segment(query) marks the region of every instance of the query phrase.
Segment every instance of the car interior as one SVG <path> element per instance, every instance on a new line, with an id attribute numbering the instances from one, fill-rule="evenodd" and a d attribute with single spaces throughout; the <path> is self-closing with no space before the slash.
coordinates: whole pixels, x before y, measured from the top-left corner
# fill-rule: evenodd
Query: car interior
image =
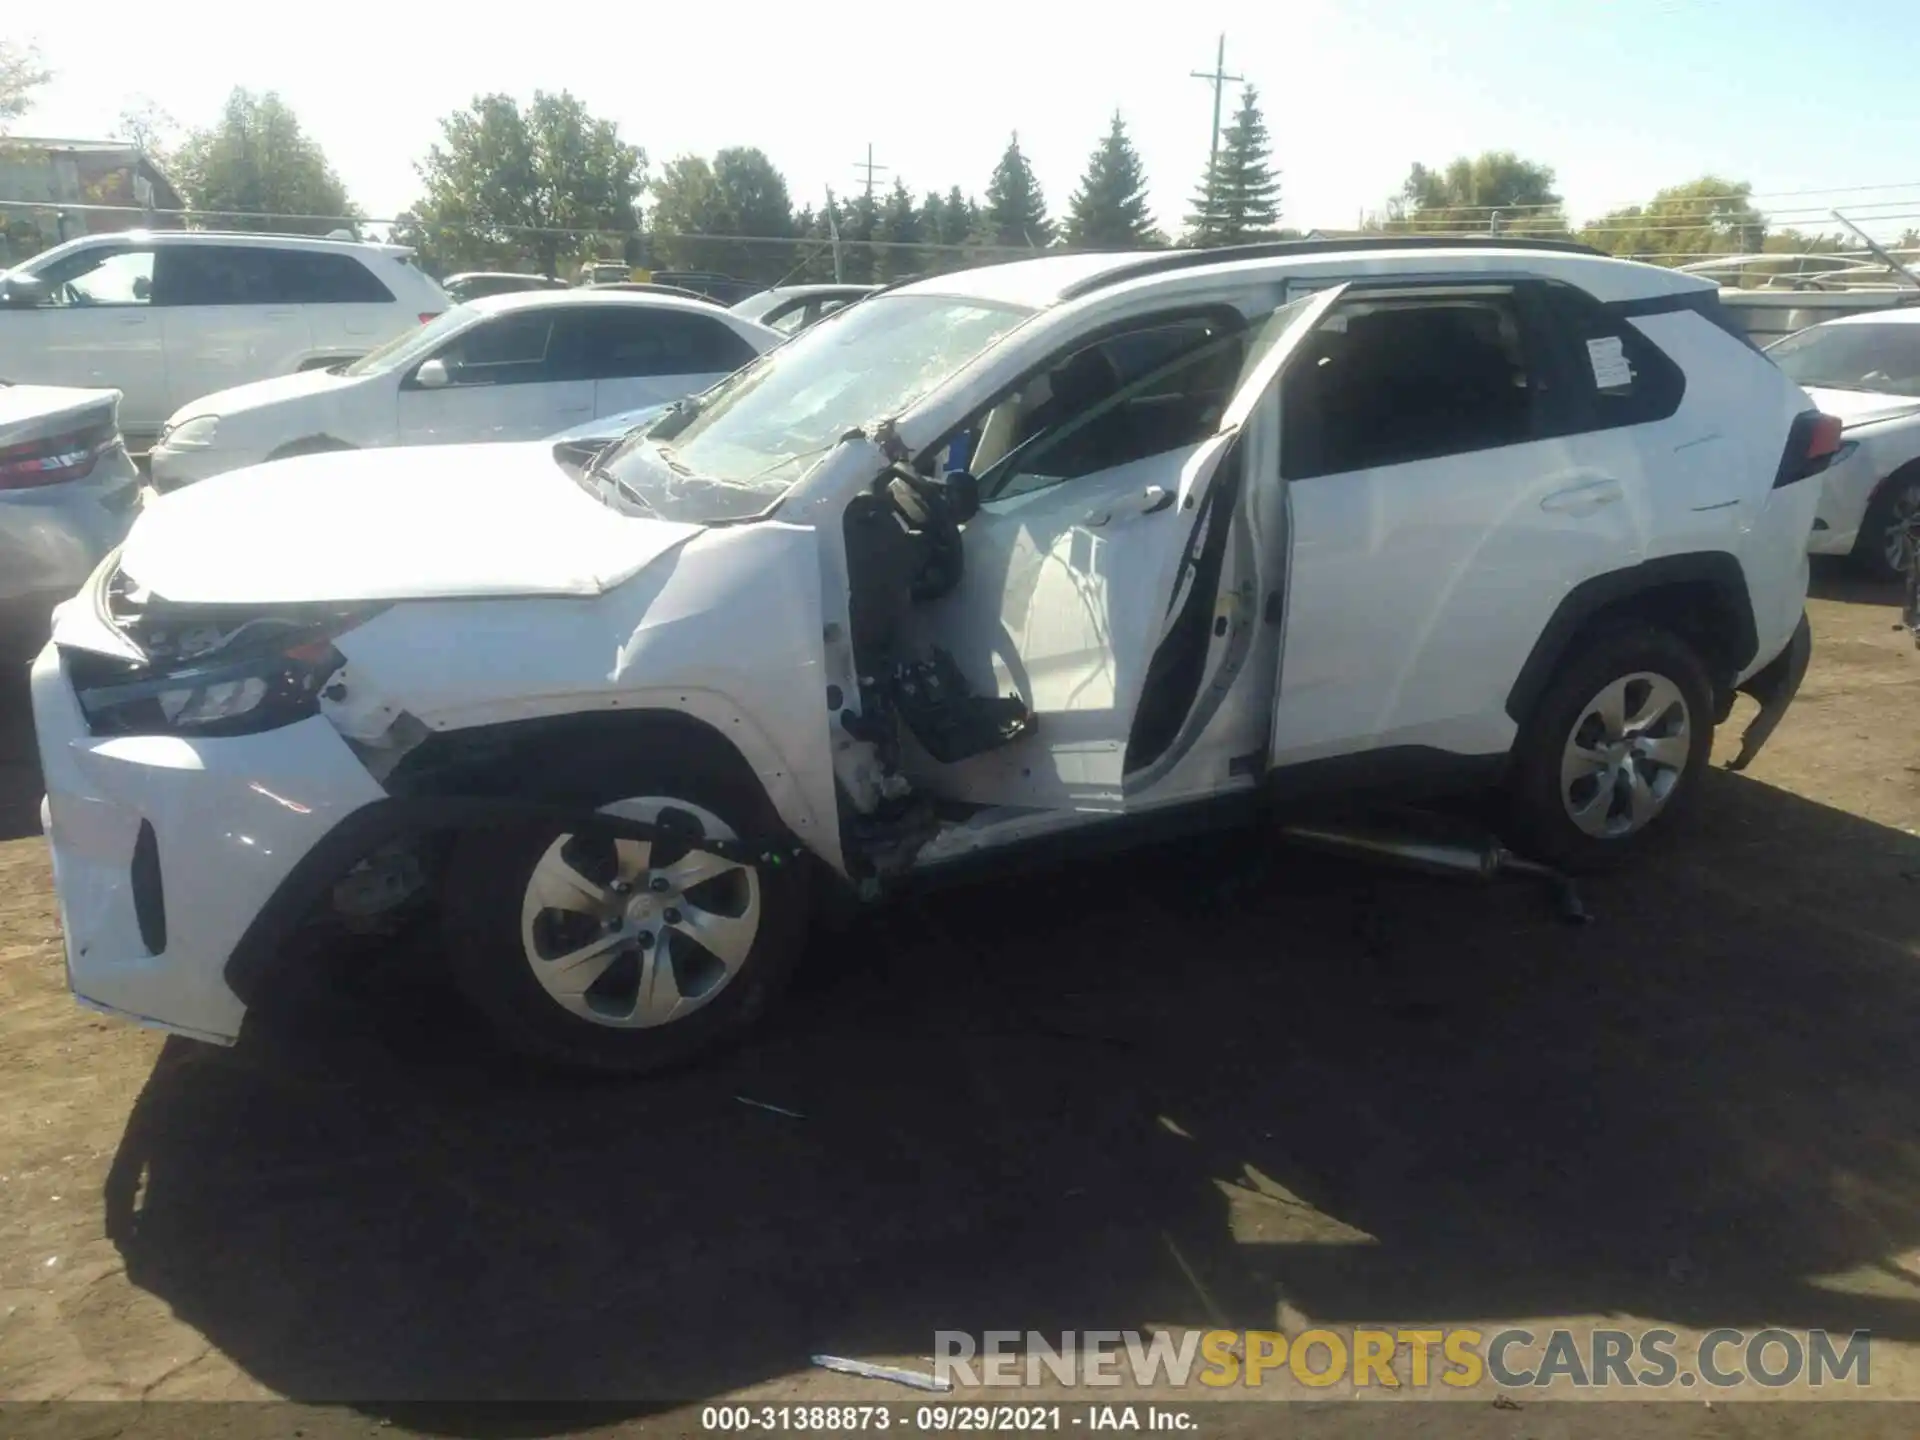
<path id="1" fill-rule="evenodd" d="M 848 731 L 873 741 L 890 766 L 896 727 L 903 725 L 936 762 L 951 764 L 1018 740 L 1036 730 L 1038 720 L 1021 697 L 976 694 L 952 656 L 935 644 L 908 645 L 908 609 L 943 596 L 959 584 L 966 562 L 965 524 L 982 505 L 1002 511 L 1043 490 L 1200 442 L 1215 433 L 1244 372 L 1272 337 L 1231 309 L 1195 311 L 1136 323 L 1058 357 L 991 403 L 914 466 L 898 462 L 844 513 L 853 645 L 862 678 L 862 711 Z M 1282 441 L 1285 471 L 1297 479 L 1390 465 L 1531 439 L 1541 379 L 1530 373 L 1515 296 L 1506 290 L 1479 295 L 1350 297 L 1325 318 L 1286 372 Z M 1197 594 L 1198 629 L 1172 624 L 1153 658 L 1127 751 L 1128 770 L 1161 752 L 1183 720 L 1204 667 L 1218 571 L 1205 554 L 1228 528 L 1208 523 L 1216 505 L 1231 506 L 1238 487 L 1231 477 L 1192 520 L 1181 574 Z"/>

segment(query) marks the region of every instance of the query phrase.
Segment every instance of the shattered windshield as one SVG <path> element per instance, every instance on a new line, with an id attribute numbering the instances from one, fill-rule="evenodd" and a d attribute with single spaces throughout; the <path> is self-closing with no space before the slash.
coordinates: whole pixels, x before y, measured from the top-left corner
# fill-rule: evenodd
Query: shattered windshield
<path id="1" fill-rule="evenodd" d="M 1920 323 L 1848 323 L 1807 328 L 1774 344 L 1766 352 L 1793 381 L 1804 386 L 1870 391 L 1920 399 Z"/>
<path id="2" fill-rule="evenodd" d="M 593 468 L 664 518 L 703 522 L 748 518 L 769 509 L 816 459 L 849 430 L 897 414 L 1027 318 L 1030 310 L 980 300 L 930 295 L 879 295 L 806 330 L 679 412 L 607 452 Z"/>

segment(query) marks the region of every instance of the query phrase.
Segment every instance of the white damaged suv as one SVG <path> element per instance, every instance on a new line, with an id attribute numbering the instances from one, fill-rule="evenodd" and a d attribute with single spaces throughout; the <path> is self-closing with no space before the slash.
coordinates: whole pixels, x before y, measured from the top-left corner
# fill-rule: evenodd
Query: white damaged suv
<path id="1" fill-rule="evenodd" d="M 803 942 L 811 896 L 832 885 L 870 896 L 939 868 L 1335 792 L 1402 796 L 1487 786 L 1505 794 L 1518 847 L 1568 866 L 1608 860 L 1662 830 L 1690 796 L 1738 690 L 1762 701 L 1742 761 L 1770 732 L 1805 673 L 1807 536 L 1839 427 L 1723 321 L 1710 283 L 1564 245 L 1401 240 L 1037 259 L 915 282 L 846 309 L 613 445 L 559 442 L 303 456 L 216 478 L 158 501 L 58 619 L 32 684 L 71 985 L 82 1002 L 187 1035 L 228 1042 L 293 953 L 286 936 L 313 920 L 436 901 L 453 981 L 525 1050 L 590 1068 L 649 1069 L 736 1031 L 766 1006 Z"/>

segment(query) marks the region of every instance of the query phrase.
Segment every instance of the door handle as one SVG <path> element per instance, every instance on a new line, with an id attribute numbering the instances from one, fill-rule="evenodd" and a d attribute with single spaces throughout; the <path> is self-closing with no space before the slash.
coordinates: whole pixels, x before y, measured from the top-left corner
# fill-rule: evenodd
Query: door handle
<path id="1" fill-rule="evenodd" d="M 1170 507 L 1174 501 L 1174 495 L 1164 487 L 1156 485 L 1146 487 L 1141 497 L 1140 507 L 1131 514 L 1141 516 L 1158 513 Z M 1112 522 L 1118 513 L 1122 518 L 1127 518 L 1124 512 L 1119 512 L 1114 508 L 1103 508 L 1089 513 L 1081 523 L 1088 528 L 1099 528 Z"/>
<path id="2" fill-rule="evenodd" d="M 129 327 L 144 326 L 148 321 L 148 317 L 142 313 L 137 315 L 122 315 L 119 319 L 120 325 Z"/>
<path id="3" fill-rule="evenodd" d="M 1540 508 L 1549 512 L 1579 515 L 1589 514 L 1624 498 L 1624 492 L 1618 481 L 1609 478 L 1581 483 L 1551 493 L 1540 501 Z"/>

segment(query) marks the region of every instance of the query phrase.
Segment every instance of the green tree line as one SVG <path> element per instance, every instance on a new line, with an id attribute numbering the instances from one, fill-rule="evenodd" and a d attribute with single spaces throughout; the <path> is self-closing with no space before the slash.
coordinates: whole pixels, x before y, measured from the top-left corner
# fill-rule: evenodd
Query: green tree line
<path id="1" fill-rule="evenodd" d="M 880 282 L 1053 248 L 1116 249 L 1233 244 L 1300 234 L 1284 224 L 1281 185 L 1257 88 L 1248 84 L 1206 165 L 1175 237 L 1152 212 L 1146 169 L 1118 110 L 1089 155 L 1079 181 L 1056 217 L 1014 131 L 980 193 L 959 184 L 916 190 L 902 181 L 798 204 L 785 178 L 761 148 L 732 146 L 711 156 L 681 155 L 653 170 L 647 152 L 569 93 L 536 91 L 529 102 L 492 93 L 445 117 L 418 169 L 420 196 L 394 223 L 394 239 L 414 245 L 433 271 L 506 268 L 570 275 L 589 260 L 718 272 L 759 281 L 841 279 Z M 1430 165 L 1419 161 L 1360 233 L 1477 234 L 1573 238 L 1612 253 L 1669 263 L 1716 254 L 1824 252 L 1855 248 L 1850 236 L 1770 227 L 1745 182 L 1711 174 L 1659 190 L 1648 200 L 1575 225 L 1566 213 L 1552 167 L 1507 150 Z M 321 148 L 278 95 L 235 88 L 215 123 L 177 138 L 171 121 L 148 104 L 123 115 L 122 129 L 162 160 L 192 210 L 220 227 L 321 233 L 355 221 L 359 213 Z M 0 55 L 0 120 L 22 112 L 28 93 L 46 78 L 31 54 L 16 47 Z"/>

